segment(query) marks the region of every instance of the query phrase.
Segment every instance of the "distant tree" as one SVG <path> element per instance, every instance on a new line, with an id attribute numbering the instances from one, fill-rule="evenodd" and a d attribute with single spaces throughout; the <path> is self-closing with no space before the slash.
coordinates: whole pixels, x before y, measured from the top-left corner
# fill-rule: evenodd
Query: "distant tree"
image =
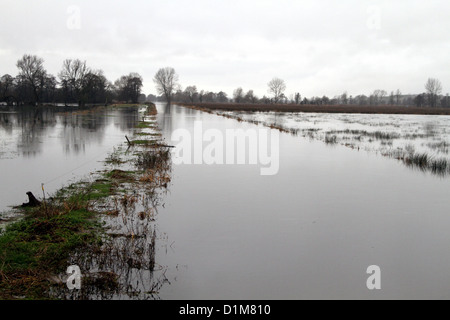
<path id="1" fill-rule="evenodd" d="M 186 102 L 186 98 L 185 94 L 181 88 L 177 88 L 174 94 L 172 94 L 172 101 L 181 102 Z"/>
<path id="2" fill-rule="evenodd" d="M 97 103 L 101 102 L 107 103 L 111 98 L 109 97 L 108 90 L 109 85 L 108 81 L 104 75 L 102 70 L 91 70 L 86 74 L 82 90 L 83 101 L 93 103 Z"/>
<path id="3" fill-rule="evenodd" d="M 56 91 L 57 81 L 54 75 L 47 75 L 42 78 L 43 82 L 42 83 L 42 101 L 49 102 L 55 102 L 56 98 Z"/>
<path id="4" fill-rule="evenodd" d="M 367 105 L 369 101 L 368 97 L 365 95 L 358 95 L 354 97 L 354 103 L 357 105 Z"/>
<path id="5" fill-rule="evenodd" d="M 188 100 L 192 103 L 194 102 L 198 95 L 197 89 L 195 85 L 193 86 L 189 86 L 185 88 L 184 93 Z"/>
<path id="6" fill-rule="evenodd" d="M 385 90 L 381 90 L 377 89 L 370 95 L 369 100 L 369 104 L 374 105 L 384 104 L 384 98 L 386 97 L 387 93 Z"/>
<path id="7" fill-rule="evenodd" d="M 395 103 L 395 96 L 394 91 L 391 91 L 389 99 L 389 103 L 390 105 L 394 105 Z"/>
<path id="8" fill-rule="evenodd" d="M 148 96 L 147 94 L 146 101 L 154 102 L 157 101 L 157 96 L 153 94 L 149 94 Z"/>
<path id="9" fill-rule="evenodd" d="M 425 87 L 427 94 L 429 104 L 432 108 L 437 106 L 438 98 L 442 91 L 442 87 L 441 82 L 437 79 L 433 78 L 429 78 L 426 83 Z"/>
<path id="10" fill-rule="evenodd" d="M 164 96 L 168 104 L 171 104 L 172 95 L 176 90 L 178 86 L 178 76 L 176 73 L 174 68 L 170 67 L 166 67 L 158 70 L 154 77 L 153 81 L 155 82 L 157 91 L 160 94 Z"/>
<path id="11" fill-rule="evenodd" d="M 127 102 L 137 103 L 139 97 L 141 93 L 141 89 L 143 85 L 143 78 L 137 73 L 130 73 L 129 75 L 125 75 L 120 78 L 116 80 L 115 85 L 117 91 L 118 99 Z"/>
<path id="12" fill-rule="evenodd" d="M 414 99 L 414 103 L 417 107 L 421 107 L 425 106 L 426 102 L 426 96 L 428 96 L 425 93 L 417 95 Z"/>
<path id="13" fill-rule="evenodd" d="M 66 102 L 71 100 L 76 101 L 79 105 L 83 105 L 86 102 L 83 98 L 83 90 L 86 84 L 85 82 L 87 76 L 90 71 L 86 64 L 86 61 L 82 61 L 78 59 L 73 60 L 71 59 L 64 60 L 62 69 L 58 75 L 60 79 L 62 86 L 66 96 L 64 100 Z"/>
<path id="14" fill-rule="evenodd" d="M 209 91 L 205 93 L 204 97 L 204 101 L 207 102 L 215 102 L 216 100 L 216 94 L 213 92 L 209 92 Z"/>
<path id="15" fill-rule="evenodd" d="M 400 101 L 402 93 L 401 92 L 398 88 L 395 93 L 395 97 L 396 105 L 400 105 Z"/>
<path id="16" fill-rule="evenodd" d="M 226 93 L 222 91 L 221 91 L 217 93 L 217 102 L 224 103 L 228 102 L 228 98 Z"/>
<path id="17" fill-rule="evenodd" d="M 233 99 L 235 103 L 241 103 L 244 97 L 244 92 L 242 88 L 240 87 L 239 87 L 233 91 Z"/>
<path id="18" fill-rule="evenodd" d="M 257 95 L 256 97 L 253 91 L 254 90 L 249 90 L 245 95 L 244 100 L 245 102 L 250 103 L 256 103 L 258 100 Z"/>
<path id="19" fill-rule="evenodd" d="M 0 101 L 11 103 L 14 98 L 14 92 L 15 80 L 11 75 L 7 74 L 4 74 L 0 79 Z"/>
<path id="20" fill-rule="evenodd" d="M 348 103 L 348 94 L 346 90 L 342 95 L 341 94 L 340 100 L 342 104 L 347 105 Z"/>
<path id="21" fill-rule="evenodd" d="M 310 98 L 310 104 L 315 105 L 320 105 L 321 103 L 321 99 L 320 97 L 316 97 L 314 96 Z"/>
<path id="22" fill-rule="evenodd" d="M 301 97 L 300 93 L 296 92 L 294 95 L 294 98 L 295 104 L 299 104 L 301 101 Z"/>
<path id="23" fill-rule="evenodd" d="M 447 93 L 445 97 L 442 98 L 441 102 L 441 106 L 445 108 L 449 108 L 450 106 L 450 97 L 448 93 Z"/>
<path id="24" fill-rule="evenodd" d="M 141 93 L 141 89 L 143 85 L 143 79 L 141 75 L 135 72 L 131 72 L 128 76 L 127 86 L 129 91 L 130 97 L 129 95 L 130 99 L 133 103 L 137 103 L 139 97 Z"/>
<path id="25" fill-rule="evenodd" d="M 268 92 L 272 94 L 273 94 L 273 99 L 274 103 L 278 103 L 280 99 L 284 94 L 286 87 L 284 80 L 274 77 L 268 84 Z"/>
<path id="26" fill-rule="evenodd" d="M 198 94 L 198 98 L 200 103 L 203 102 L 203 99 L 205 95 L 205 91 L 203 90 L 201 90 Z"/>
<path id="27" fill-rule="evenodd" d="M 129 98 L 128 88 L 127 87 L 128 77 L 125 75 L 123 75 L 114 82 L 115 95 L 118 100 L 127 102 Z"/>
<path id="28" fill-rule="evenodd" d="M 29 55 L 25 54 L 22 58 L 18 60 L 16 65 L 19 70 L 18 78 L 20 78 L 21 83 L 25 86 L 29 86 L 33 95 L 33 104 L 39 103 L 42 94 L 43 84 L 43 79 L 46 75 L 46 71 L 43 66 L 44 60 L 40 58 L 35 55 Z"/>

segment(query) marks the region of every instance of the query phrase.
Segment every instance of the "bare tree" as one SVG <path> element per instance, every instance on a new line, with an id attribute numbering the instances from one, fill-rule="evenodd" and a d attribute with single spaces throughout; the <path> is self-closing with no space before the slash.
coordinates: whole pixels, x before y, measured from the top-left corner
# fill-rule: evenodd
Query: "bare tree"
<path id="1" fill-rule="evenodd" d="M 178 84 L 178 76 L 175 71 L 175 69 L 170 67 L 166 67 L 158 70 L 154 77 L 153 81 L 155 82 L 157 91 L 159 94 L 164 95 L 168 104 L 170 104 L 172 99 L 173 92 L 177 90 Z"/>
<path id="2" fill-rule="evenodd" d="M 233 91 L 233 99 L 235 103 L 241 103 L 244 97 L 244 92 L 242 88 L 240 87 L 239 87 Z"/>
<path id="3" fill-rule="evenodd" d="M 342 104 L 347 105 L 348 103 L 348 94 L 346 90 L 340 97 L 340 100 Z"/>
<path id="4" fill-rule="evenodd" d="M 282 98 L 284 94 L 285 88 L 286 90 L 286 85 L 284 81 L 284 80 L 274 77 L 268 84 L 268 92 L 274 95 L 274 102 L 277 103 L 279 102 L 280 98 Z"/>
<path id="5" fill-rule="evenodd" d="M 86 61 L 82 61 L 78 59 L 73 60 L 71 59 L 66 59 L 63 63 L 62 69 L 58 75 L 65 93 L 65 98 L 66 102 L 71 95 L 79 105 L 82 105 L 84 102 L 82 98 L 82 92 L 85 85 L 86 79 L 91 70 L 86 66 Z"/>
<path id="6" fill-rule="evenodd" d="M 294 96 L 295 102 L 296 105 L 300 103 L 301 101 L 301 96 L 299 92 L 296 92 Z"/>
<path id="7" fill-rule="evenodd" d="M 383 104 L 385 98 L 387 94 L 387 91 L 378 89 L 374 91 L 370 97 L 370 104 L 372 105 L 376 105 Z"/>
<path id="8" fill-rule="evenodd" d="M 43 78 L 47 75 L 43 65 L 44 61 L 43 59 L 38 57 L 35 55 L 29 55 L 25 54 L 20 60 L 18 60 L 16 65 L 19 69 L 19 73 L 18 77 L 20 78 L 22 83 L 26 85 L 31 87 L 33 94 L 34 99 L 34 103 L 39 103 L 42 91 Z"/>
<path id="9" fill-rule="evenodd" d="M 395 93 L 396 105 L 400 105 L 400 101 L 402 93 L 401 92 L 398 88 Z"/>
<path id="10" fill-rule="evenodd" d="M 428 100 L 431 107 L 435 107 L 437 106 L 438 98 L 442 91 L 442 87 L 441 82 L 437 79 L 433 78 L 429 78 L 426 83 L 425 86 L 426 91 L 428 96 Z"/>
<path id="11" fill-rule="evenodd" d="M 395 103 L 395 96 L 394 91 L 391 91 L 389 98 L 389 103 L 390 105 L 394 105 Z"/>
<path id="12" fill-rule="evenodd" d="M 185 88 L 184 93 L 187 97 L 191 103 L 193 103 L 195 99 L 198 94 L 196 86 L 195 85 L 193 86 L 189 86 Z"/>

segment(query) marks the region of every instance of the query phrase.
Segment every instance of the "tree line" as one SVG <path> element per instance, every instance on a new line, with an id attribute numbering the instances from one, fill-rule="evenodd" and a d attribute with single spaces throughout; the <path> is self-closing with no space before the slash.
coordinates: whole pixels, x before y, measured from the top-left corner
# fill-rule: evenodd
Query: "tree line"
<path id="1" fill-rule="evenodd" d="M 106 104 L 116 101 L 136 103 L 144 101 L 157 101 L 193 103 L 199 102 L 236 103 L 265 103 L 324 105 L 383 105 L 431 107 L 450 107 L 450 95 L 442 96 L 442 83 L 437 79 L 429 78 L 425 84 L 425 92 L 418 95 L 403 95 L 399 89 L 388 94 L 385 90 L 376 89 L 369 96 L 363 95 L 352 96 L 346 92 L 331 98 L 326 96 L 306 98 L 301 96 L 300 92 L 296 92 L 288 97 L 285 93 L 287 87 L 285 81 L 276 77 L 267 82 L 267 94 L 260 98 L 251 90 L 246 91 L 241 87 L 236 88 L 230 98 L 224 91 L 215 92 L 200 90 L 194 85 L 189 85 L 183 91 L 179 82 L 179 77 L 174 68 L 168 67 L 159 69 L 153 79 L 159 96 L 151 95 L 146 96 L 141 92 L 143 85 L 143 80 L 142 76 L 134 72 L 122 76 L 113 83 L 107 79 L 101 69 L 91 69 L 86 62 L 78 59 L 67 59 L 63 61 L 61 70 L 56 77 L 48 73 L 44 67 L 44 60 L 38 56 L 26 54 L 17 61 L 18 74 L 14 77 L 8 74 L 1 76 L 0 81 L 0 102 L 10 105 L 52 103 L 76 104 L 82 106 L 89 104 Z"/>
<path id="2" fill-rule="evenodd" d="M 327 105 L 362 105 L 375 106 L 380 105 L 434 107 L 450 107 L 450 95 L 442 96 L 442 87 L 441 83 L 438 79 L 430 78 L 426 81 L 425 88 L 426 92 L 418 95 L 403 95 L 399 89 L 390 92 L 390 94 L 384 90 L 378 89 L 373 91 L 369 96 L 363 95 L 352 96 L 345 92 L 342 94 L 330 98 L 326 96 L 306 98 L 301 96 L 300 92 L 296 92 L 288 97 L 285 95 L 286 85 L 285 81 L 276 77 L 269 81 L 267 85 L 268 96 L 259 97 L 255 95 L 253 90 L 246 91 L 241 87 L 236 88 L 230 98 L 224 91 L 215 92 L 200 90 L 194 85 L 189 85 L 183 91 L 178 81 L 178 76 L 173 68 L 168 67 L 160 70 L 154 80 L 156 84 L 158 92 L 161 96 L 148 95 L 146 100 L 153 101 L 166 101 L 170 103 L 172 101 L 188 103 L 204 102 L 209 103 L 248 103 L 269 104 L 273 103 L 288 104 Z"/>
<path id="3" fill-rule="evenodd" d="M 36 55 L 26 54 L 17 61 L 18 74 L 14 76 L 7 74 L 2 75 L 0 79 L 0 102 L 11 105 L 53 103 L 75 104 L 82 106 L 89 104 L 106 104 L 116 100 L 136 103 L 141 95 L 141 91 L 143 84 L 143 77 L 134 72 L 122 76 L 113 83 L 106 78 L 102 70 L 90 68 L 85 61 L 77 59 L 67 59 L 63 61 L 61 70 L 57 76 L 48 73 L 44 66 L 44 60 Z"/>

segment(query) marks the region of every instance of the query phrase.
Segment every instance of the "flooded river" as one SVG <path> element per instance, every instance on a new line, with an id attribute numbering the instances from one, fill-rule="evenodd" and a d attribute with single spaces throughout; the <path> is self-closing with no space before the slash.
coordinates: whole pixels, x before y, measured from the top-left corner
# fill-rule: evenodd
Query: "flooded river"
<path id="1" fill-rule="evenodd" d="M 208 165 L 182 164 L 173 166 L 173 183 L 159 218 L 160 227 L 169 235 L 171 246 L 159 256 L 159 262 L 176 267 L 171 269 L 174 280 L 160 292 L 164 299 L 315 299 L 353 298 L 360 299 L 419 298 L 450 298 L 450 179 L 419 171 L 412 170 L 395 160 L 371 153 L 338 146 L 330 147 L 321 141 L 311 140 L 285 133 L 279 135 L 279 172 L 274 175 L 260 175 L 259 165 Z M 176 129 L 185 128 L 194 134 L 195 123 L 201 122 L 204 129 L 255 129 L 256 125 L 175 106 L 167 108 L 160 105 L 158 118 L 167 140 Z M 381 273 L 381 290 L 368 290 L 366 283 L 369 276 L 366 269 L 372 265 L 380 266 Z"/>
<path id="2" fill-rule="evenodd" d="M 155 221 L 156 249 L 155 262 L 164 272 L 164 281 L 155 297 L 164 299 L 379 299 L 450 298 L 450 178 L 410 169 L 400 162 L 376 153 L 348 148 L 338 144 L 331 146 L 318 139 L 310 139 L 281 132 L 276 137 L 270 151 L 276 152 L 279 162 L 275 174 L 263 175 L 260 163 L 232 164 L 182 163 L 172 165 L 172 181 Z M 0 134 L 0 211 L 24 202 L 26 190 L 41 196 L 41 182 L 49 193 L 72 179 L 77 179 L 103 167 L 101 161 L 131 133 L 140 116 L 136 111 L 115 110 L 75 115 L 47 111 L 35 122 L 35 116 L 12 110 L 2 110 Z M 157 105 L 158 111 L 157 120 L 166 143 L 174 146 L 172 160 L 176 162 L 187 154 L 179 152 L 180 141 L 173 132 L 182 132 L 195 139 L 201 125 L 202 133 L 215 133 L 216 137 L 226 137 L 227 130 L 248 130 L 259 133 L 263 126 L 176 106 Z M 367 289 L 368 266 L 379 265 L 381 290 Z M 192 157 L 197 153 L 193 146 Z M 274 130 L 266 128 L 268 134 Z"/>

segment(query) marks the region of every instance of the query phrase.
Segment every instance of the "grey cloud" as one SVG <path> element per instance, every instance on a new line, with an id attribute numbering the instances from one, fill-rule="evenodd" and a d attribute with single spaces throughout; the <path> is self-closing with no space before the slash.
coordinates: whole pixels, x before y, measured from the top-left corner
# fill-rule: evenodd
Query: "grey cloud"
<path id="1" fill-rule="evenodd" d="M 450 85 L 450 70 L 445 69 L 449 54 L 447 30 L 450 30 L 448 15 L 450 3 L 436 0 L 362 1 L 351 0 L 335 1 L 256 0 L 238 1 L 203 0 L 129 1 L 53 1 L 49 0 L 19 1 L 2 0 L 2 10 L 8 13 L 3 15 L 0 30 L 0 73 L 16 73 L 15 61 L 24 53 L 38 54 L 44 58 L 47 69 L 54 74 L 58 72 L 64 59 L 70 57 L 85 59 L 93 68 L 102 68 L 109 79 L 114 80 L 124 73 L 135 71 L 143 74 L 146 93 L 154 92 L 152 77 L 159 67 L 170 65 L 178 71 L 183 86 L 193 85 L 206 90 L 226 90 L 230 95 L 234 87 L 241 86 L 254 90 L 260 96 L 267 93 L 266 84 L 274 75 L 286 80 L 288 94 L 299 90 L 303 96 L 340 94 L 344 90 L 355 94 L 368 93 L 379 87 L 388 91 L 399 88 L 404 92 L 423 92 L 423 84 L 429 76 L 440 78 L 445 88 Z M 72 6 L 79 8 L 80 29 L 69 29 L 67 24 L 72 15 L 67 10 Z M 371 25 L 371 18 L 380 24 Z"/>

